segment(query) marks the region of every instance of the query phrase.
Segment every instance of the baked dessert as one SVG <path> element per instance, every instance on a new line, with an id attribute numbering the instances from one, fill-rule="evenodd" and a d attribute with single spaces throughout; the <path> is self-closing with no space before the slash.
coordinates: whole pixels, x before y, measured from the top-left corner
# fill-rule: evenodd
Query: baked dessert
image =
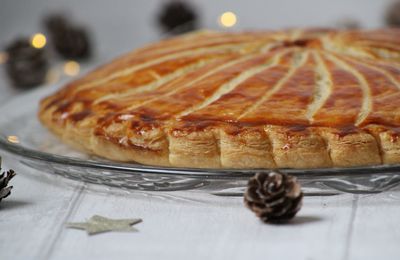
<path id="1" fill-rule="evenodd" d="M 400 29 L 386 29 L 367 31 L 338 31 L 326 29 L 292 29 L 283 31 L 249 32 L 238 33 L 202 31 L 164 40 L 127 54 L 70 83 L 57 92 L 41 101 L 39 115 L 41 121 L 65 142 L 90 153 L 114 160 L 166 166 L 248 168 L 283 168 L 345 167 L 400 163 L 400 142 L 399 138 L 400 116 Z"/>

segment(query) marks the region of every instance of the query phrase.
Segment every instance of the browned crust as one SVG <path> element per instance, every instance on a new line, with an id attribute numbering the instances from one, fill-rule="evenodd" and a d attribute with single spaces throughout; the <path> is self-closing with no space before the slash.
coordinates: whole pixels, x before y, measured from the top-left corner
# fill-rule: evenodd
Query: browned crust
<path id="1" fill-rule="evenodd" d="M 248 127 L 232 133 L 231 129 L 222 126 L 192 131 L 188 131 L 172 129 L 162 129 L 162 132 L 152 136 L 131 136 L 131 140 L 137 144 L 118 144 L 105 137 L 87 133 L 87 129 L 75 127 L 66 127 L 64 131 L 59 131 L 60 128 L 50 128 L 66 143 L 78 149 L 116 161 L 135 162 L 151 165 L 186 167 L 215 168 L 296 168 L 343 167 L 370 165 L 385 163 L 398 163 L 400 159 L 400 141 L 388 131 L 379 132 L 376 137 L 368 132 L 360 130 L 344 135 L 336 129 L 328 128 L 311 128 L 300 131 L 294 131 L 290 128 L 278 126 Z M 42 123 L 52 125 L 46 122 L 46 118 L 41 117 Z"/>

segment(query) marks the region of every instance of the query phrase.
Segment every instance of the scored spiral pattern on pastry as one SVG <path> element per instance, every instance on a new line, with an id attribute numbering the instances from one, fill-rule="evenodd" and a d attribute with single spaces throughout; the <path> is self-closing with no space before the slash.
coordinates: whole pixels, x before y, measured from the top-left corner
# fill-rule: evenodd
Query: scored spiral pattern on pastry
<path id="1" fill-rule="evenodd" d="M 339 31 L 324 29 L 291 30 L 282 31 L 231 33 L 203 31 L 161 41 L 125 55 L 73 82 L 41 101 L 39 115 L 41 121 L 66 142 L 91 153 L 115 160 L 157 165 L 199 167 L 267 168 L 286 167 L 303 168 L 365 165 L 400 162 L 400 142 L 398 138 L 400 123 L 400 30 L 390 29 L 367 31 Z"/>

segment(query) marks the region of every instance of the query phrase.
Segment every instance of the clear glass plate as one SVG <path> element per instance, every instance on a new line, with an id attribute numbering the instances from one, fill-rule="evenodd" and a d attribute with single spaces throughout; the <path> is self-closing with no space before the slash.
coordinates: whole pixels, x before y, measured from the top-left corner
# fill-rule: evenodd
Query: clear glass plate
<path id="1" fill-rule="evenodd" d="M 59 86 L 44 87 L 13 99 L 0 107 L 1 114 L 0 123 L 0 149 L 17 156 L 22 163 L 46 173 L 59 175 L 82 182 L 92 183 L 132 190 L 161 191 L 167 191 L 191 189 L 201 189 L 222 196 L 230 196 L 241 195 L 246 184 L 247 179 L 255 173 L 262 171 L 268 171 L 268 169 L 209 169 L 177 168 L 149 166 L 132 163 L 119 163 L 80 153 L 63 144 L 40 124 L 37 118 L 37 110 L 39 99 L 53 91 Z M 281 171 L 297 176 L 303 186 L 306 195 L 331 195 L 345 192 L 352 193 L 378 193 L 396 187 L 400 182 L 400 165 L 380 165 L 376 166 L 345 168 L 299 169 L 281 169 Z"/>

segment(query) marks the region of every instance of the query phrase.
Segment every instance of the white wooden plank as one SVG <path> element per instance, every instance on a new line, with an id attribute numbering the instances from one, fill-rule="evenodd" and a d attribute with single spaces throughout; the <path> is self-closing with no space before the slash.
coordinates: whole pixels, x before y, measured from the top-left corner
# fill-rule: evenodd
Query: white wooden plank
<path id="1" fill-rule="evenodd" d="M 134 254 L 143 259 L 153 259 L 162 255 L 163 259 L 174 259 L 182 257 L 220 259 L 224 258 L 239 259 L 249 257 L 260 258 L 265 256 L 267 250 L 269 256 L 286 258 L 309 259 L 375 259 L 379 256 L 389 259 L 396 259 L 400 256 L 398 248 L 399 232 L 397 223 L 400 195 L 399 191 L 367 196 L 344 195 L 328 197 L 306 197 L 304 207 L 293 224 L 276 226 L 262 224 L 243 206 L 240 198 L 219 197 L 198 192 L 144 193 L 134 192 L 130 194 L 118 193 L 101 193 L 84 190 L 81 195 L 61 178 L 55 180 L 44 177 L 33 178 L 25 173 L 32 171 L 25 167 L 18 167 L 19 174 L 13 182 L 15 188 L 11 197 L 1 203 L 0 238 L 0 259 L 27 259 L 31 258 L 44 259 L 110 259 L 114 254 L 123 259 L 130 259 Z M 93 215 L 98 214 L 115 218 L 134 217 L 142 217 L 145 221 L 138 225 L 139 233 L 111 233 L 90 237 L 81 231 L 64 229 L 64 221 L 80 221 Z"/>
<path id="2" fill-rule="evenodd" d="M 362 260 L 375 259 L 396 260 L 400 259 L 400 227 L 399 223 L 400 211 L 400 192 L 397 190 L 375 195 L 361 196 L 358 201 L 357 210 L 355 216 L 353 230 L 350 242 L 350 246 L 347 259 L 358 259 Z"/>
<path id="3" fill-rule="evenodd" d="M 58 231 L 60 226 L 62 226 L 65 218 L 71 210 L 78 197 L 78 191 L 82 185 L 79 185 L 74 188 L 64 186 L 62 182 L 54 181 L 41 177 L 37 178 L 26 174 L 30 170 L 26 167 L 19 166 L 12 160 L 3 157 L 3 168 L 12 167 L 16 170 L 18 175 L 12 181 L 13 188 L 12 194 L 1 202 L 0 207 L 0 259 L 42 259 L 48 248 Z"/>
<path id="4" fill-rule="evenodd" d="M 266 256 L 293 259 L 341 259 L 345 252 L 345 237 L 350 223 L 352 195 L 347 195 L 331 197 L 306 197 L 303 209 L 292 225 L 264 225 L 248 210 L 243 206 L 241 198 L 223 198 L 205 194 L 182 192 L 167 193 L 165 196 L 177 198 L 161 198 L 163 194 L 157 193 L 155 197 L 134 194 L 127 196 L 111 196 L 99 194 L 89 194 L 85 193 L 84 198 L 79 207 L 68 221 L 81 221 L 95 214 L 118 218 L 137 217 L 143 218 L 144 222 L 138 225 L 139 233 L 110 233 L 89 237 L 83 232 L 75 230 L 64 230 L 54 248 L 51 259 L 109 259 L 116 255 L 120 259 L 130 259 L 135 256 L 141 259 L 155 259 L 161 257 L 165 259 L 245 259 L 249 257 L 256 259 L 265 258 Z M 179 196 L 189 199 L 193 196 L 197 201 L 179 201 Z"/>

